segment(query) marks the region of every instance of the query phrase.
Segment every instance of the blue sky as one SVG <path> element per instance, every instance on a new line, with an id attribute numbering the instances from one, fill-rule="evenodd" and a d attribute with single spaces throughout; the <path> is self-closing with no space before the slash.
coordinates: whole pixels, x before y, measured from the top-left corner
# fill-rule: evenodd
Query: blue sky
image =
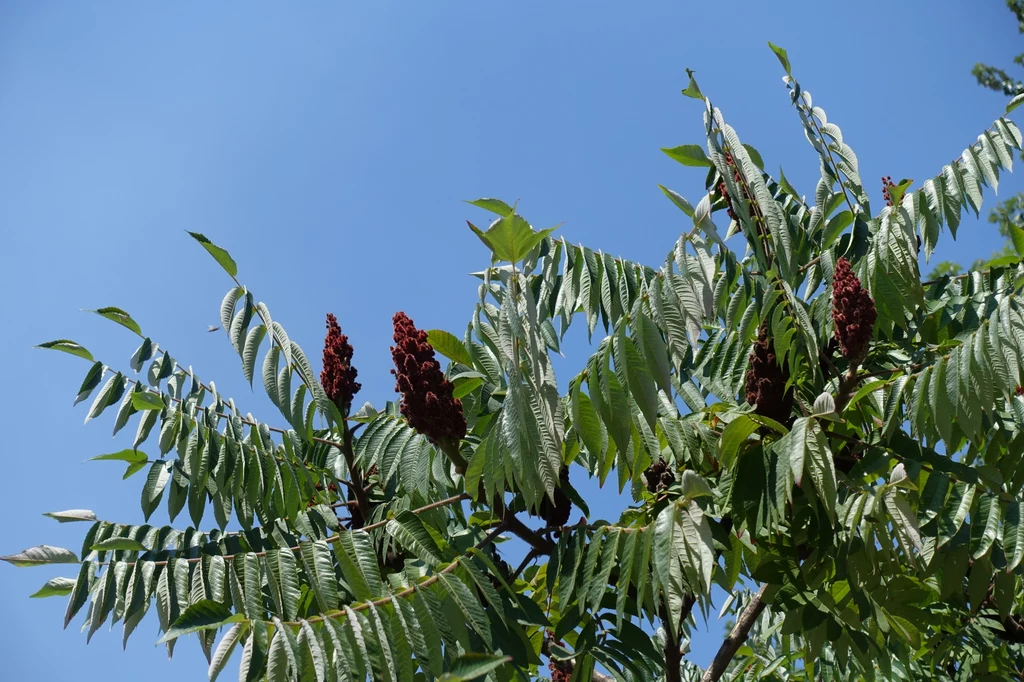
<path id="1" fill-rule="evenodd" d="M 376 2 L 63 3 L 9 2 L 0 5 L 0 297 L 5 475 L 0 480 L 0 554 L 42 543 L 79 548 L 84 525 L 57 525 L 41 512 L 86 507 L 111 520 L 140 522 L 141 475 L 122 483 L 118 466 L 82 461 L 124 446 L 110 440 L 110 417 L 82 426 L 86 406 L 70 407 L 88 364 L 69 356 L 29 349 L 39 341 L 73 337 L 109 364 L 124 369 L 135 346 L 131 333 L 78 309 L 115 305 L 132 312 L 147 334 L 254 414 L 276 420 L 267 400 L 245 386 L 236 356 L 222 333 L 207 334 L 230 281 L 183 231 L 200 231 L 232 251 L 243 279 L 310 354 L 317 357 L 325 312 L 334 312 L 354 344 L 363 398 L 378 404 L 393 397 L 389 350 L 392 313 L 404 309 L 420 326 L 461 332 L 471 312 L 477 283 L 466 275 L 487 265 L 487 252 L 464 223 L 487 218 L 460 200 L 492 195 L 514 202 L 538 228 L 565 221 L 559 234 L 618 256 L 658 264 L 687 220 L 658 192 L 658 182 L 699 200 L 704 173 L 674 164 L 658 148 L 701 141 L 701 105 L 680 95 L 688 66 L 739 134 L 803 193 L 812 194 L 818 171 L 766 40 L 788 47 L 794 72 L 858 153 L 863 179 L 878 201 L 877 177 L 930 178 L 1003 112 L 1004 97 L 978 88 L 968 72 L 976 60 L 1008 66 L 1023 44 L 1002 1 L 923 0 L 883 4 L 792 1 L 773 3 L 476 2 Z M 151 681 L 205 677 L 205 661 L 193 642 L 184 642 L 171 663 L 157 647 L 156 621 L 146 620 L 121 654 L 119 632 L 100 631 L 88 647 L 75 626 L 60 630 L 64 599 L 26 599 L 57 570 L 4 567 L 0 603 L 0 651 L 8 680 L 136 678 L 143 668 Z M 983 221 L 965 223 L 955 244 L 946 236 L 937 256 L 968 263 L 998 247 L 996 229 Z M 719 625 L 695 642 L 694 660 L 705 665 L 718 647 Z M 606 489 L 592 494 L 609 512 L 621 503 Z M 1012 175 L 1001 184 L 1000 197 L 1023 187 Z M 562 382 L 580 366 L 569 361 L 558 365 Z"/>

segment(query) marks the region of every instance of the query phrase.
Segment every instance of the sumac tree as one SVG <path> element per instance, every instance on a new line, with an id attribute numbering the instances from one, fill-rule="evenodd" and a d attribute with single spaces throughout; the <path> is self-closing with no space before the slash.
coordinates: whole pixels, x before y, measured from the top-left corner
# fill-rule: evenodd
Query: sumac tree
<path id="1" fill-rule="evenodd" d="M 43 545 L 3 558 L 14 565 L 70 564 L 77 574 L 47 582 L 44 593 L 70 595 L 65 624 L 83 617 L 89 638 L 105 623 L 121 623 L 125 640 L 154 609 L 169 653 L 185 635 L 195 635 L 216 679 L 234 653 L 240 680 L 333 680 L 529 679 L 709 680 L 1018 679 L 1024 672 L 1024 388 L 1024 270 L 1018 256 L 990 269 L 923 282 L 918 268 L 947 230 L 954 237 L 964 212 L 976 212 L 1023 142 L 1017 126 L 1002 117 L 920 187 L 885 181 L 885 205 L 873 212 L 854 151 L 792 75 L 786 51 L 773 46 L 806 138 L 819 156 L 821 176 L 809 201 L 771 173 L 691 79 L 684 93 L 702 106 L 705 143 L 665 149 L 669 156 L 706 174 L 707 193 L 694 205 L 666 187 L 661 189 L 693 222 L 656 267 L 626 261 L 534 229 L 512 206 L 493 198 L 470 202 L 496 216 L 486 229 L 470 226 L 492 255 L 479 277 L 479 299 L 462 334 L 422 329 L 402 312 L 394 316 L 396 403 L 358 408 L 357 353 L 330 315 L 321 371 L 241 280 L 230 254 L 200 234 L 192 235 L 227 273 L 231 285 L 220 306 L 221 321 L 248 381 L 262 384 L 281 417 L 264 423 L 148 339 L 130 314 L 112 307 L 95 311 L 142 339 L 126 371 L 116 371 L 71 340 L 41 344 L 85 359 L 90 364 L 77 396 L 93 419 L 113 412 L 116 430 L 135 422 L 132 448 L 99 458 L 125 461 L 129 473 L 146 471 L 140 502 L 145 520 L 163 503 L 185 529 L 100 520 L 84 509 L 52 513 L 57 520 L 90 522 L 80 553 Z M 709 613 L 714 588 L 735 622 L 708 670 L 701 670 L 685 656 L 695 612 Z M 615 521 L 594 520 L 571 482 L 589 476 L 629 494 L 633 504 Z M 573 324 L 584 326 L 593 343 L 579 373 L 558 384 L 550 357 Z M 497 544 L 508 537 L 526 545 L 526 559 L 509 564 Z"/>

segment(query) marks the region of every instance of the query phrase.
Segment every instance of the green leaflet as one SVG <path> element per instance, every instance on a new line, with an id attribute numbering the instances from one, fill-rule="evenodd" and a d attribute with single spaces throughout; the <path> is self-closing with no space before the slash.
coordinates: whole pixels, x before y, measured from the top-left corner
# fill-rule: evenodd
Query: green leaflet
<path id="1" fill-rule="evenodd" d="M 371 600 L 380 597 L 382 593 L 381 581 L 376 557 L 366 534 L 360 531 L 343 531 L 338 534 L 338 538 L 334 544 L 335 554 L 344 577 L 357 599 L 361 601 Z"/>
<path id="2" fill-rule="evenodd" d="M 106 319 L 113 321 L 130 330 L 136 334 L 142 336 L 141 330 L 137 322 L 125 311 L 115 307 L 110 306 L 94 310 L 89 310 L 86 312 L 92 312 Z"/>
<path id="3" fill-rule="evenodd" d="M 471 223 L 467 223 L 471 229 L 491 251 L 495 259 L 499 261 L 518 262 L 526 256 L 546 237 L 557 228 L 553 227 L 538 232 L 533 230 L 532 226 L 516 213 L 511 213 L 500 217 L 492 223 L 486 231 L 482 231 Z"/>
<path id="4" fill-rule="evenodd" d="M 200 233 L 188 231 L 188 234 L 201 244 L 229 275 L 233 278 L 237 275 L 237 266 L 227 251 L 212 243 L 210 240 Z"/>
<path id="5" fill-rule="evenodd" d="M 55 577 L 46 582 L 41 588 L 31 595 L 30 598 L 43 598 L 53 596 L 64 596 L 72 593 L 77 582 L 75 579 L 62 577 Z"/>
<path id="6" fill-rule="evenodd" d="M 445 560 L 444 553 L 433 538 L 420 518 L 408 511 L 402 511 L 392 520 L 387 523 L 387 531 L 404 547 L 410 551 L 432 568 L 436 568 L 438 564 Z"/>
<path id="7" fill-rule="evenodd" d="M 234 617 L 230 610 L 217 602 L 204 599 L 188 607 L 172 624 L 158 643 L 163 643 L 190 633 L 212 628 L 217 628 L 224 624 Z"/>
<path id="8" fill-rule="evenodd" d="M 758 423 L 747 415 L 739 415 L 726 426 L 719 441 L 719 459 L 724 469 L 731 468 L 747 440 L 758 428 Z"/>
<path id="9" fill-rule="evenodd" d="M 337 609 L 339 602 L 339 598 L 334 570 L 334 560 L 329 546 L 326 542 L 320 541 L 313 542 L 303 541 L 300 545 L 302 562 L 305 569 L 309 585 L 315 595 L 320 606 L 321 611 L 326 612 Z"/>
<path id="10" fill-rule="evenodd" d="M 988 553 L 996 539 L 999 530 L 1002 513 L 999 498 L 985 491 L 978 498 L 975 510 L 971 512 L 971 538 L 972 558 L 977 559 Z"/>
<path id="11" fill-rule="evenodd" d="M 439 580 L 462 614 L 466 617 L 467 621 L 481 638 L 488 647 L 492 646 L 491 633 L 489 622 L 474 594 L 468 588 L 463 581 L 451 574 L 438 573 Z"/>
<path id="12" fill-rule="evenodd" d="M 210 682 L 215 682 L 217 678 L 230 658 L 240 638 L 245 632 L 246 626 L 241 623 L 237 623 L 225 632 L 213 654 L 209 666 L 208 677 Z"/>
<path id="13" fill-rule="evenodd" d="M 939 547 L 948 542 L 959 530 L 967 516 L 973 502 L 975 491 L 975 486 L 959 482 L 954 485 L 944 511 L 939 518 Z"/>
<path id="14" fill-rule="evenodd" d="M 4 561 L 19 567 L 27 567 L 51 564 L 70 563 L 79 563 L 78 557 L 71 550 L 45 545 L 40 545 L 12 555 L 0 556 L 0 561 Z"/>
<path id="15" fill-rule="evenodd" d="M 145 519 L 148 521 L 153 512 L 159 505 L 165 487 L 171 476 L 169 464 L 163 460 L 158 460 L 152 463 L 147 479 L 142 492 L 142 507 Z"/>
<path id="16" fill-rule="evenodd" d="M 55 512 L 49 512 L 42 514 L 61 523 L 77 522 L 88 521 L 96 521 L 95 513 L 90 510 L 73 509 L 75 510 L 70 510 Z"/>
<path id="17" fill-rule="evenodd" d="M 830 522 L 835 524 L 836 512 L 835 505 L 838 497 L 835 468 L 832 454 L 829 449 L 826 439 L 816 421 L 809 422 L 806 442 L 805 468 L 812 480 L 820 502 Z"/>
<path id="18" fill-rule="evenodd" d="M 468 682 L 479 678 L 496 670 L 511 659 L 505 656 L 475 653 L 468 653 L 460 656 L 453 662 L 448 672 L 441 679 L 445 682 Z"/>
<path id="19" fill-rule="evenodd" d="M 74 355 L 93 362 L 93 356 L 88 350 L 79 344 L 73 341 L 65 339 L 60 339 L 39 344 L 35 348 L 56 350 Z"/>
<path id="20" fill-rule="evenodd" d="M 454 335 L 446 331 L 437 329 L 427 330 L 428 341 L 437 352 L 451 360 L 460 363 L 469 367 L 473 367 L 473 362 L 471 357 L 466 349 L 464 344 Z"/>

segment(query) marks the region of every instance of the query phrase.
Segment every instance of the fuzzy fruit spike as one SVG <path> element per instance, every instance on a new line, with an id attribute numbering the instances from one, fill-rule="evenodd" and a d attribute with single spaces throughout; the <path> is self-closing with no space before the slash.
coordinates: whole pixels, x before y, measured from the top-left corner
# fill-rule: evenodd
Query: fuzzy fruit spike
<path id="1" fill-rule="evenodd" d="M 393 317 L 395 346 L 390 347 L 395 367 L 392 372 L 396 377 L 396 390 L 402 394 L 401 413 L 413 428 L 435 443 L 455 445 L 465 436 L 467 425 L 463 414 L 461 402 L 453 397 L 453 386 L 444 376 L 425 332 L 416 328 L 412 320 L 403 312 L 399 312 Z"/>
<path id="2" fill-rule="evenodd" d="M 869 294 L 861 285 L 859 280 L 853 272 L 848 259 L 841 258 L 837 261 L 833 282 L 833 318 L 835 326 L 835 338 L 839 343 L 842 354 L 851 364 L 857 365 L 866 357 L 877 317 L 877 313 L 874 303 Z"/>
<path id="3" fill-rule="evenodd" d="M 323 354 L 323 368 L 320 379 L 321 384 L 328 398 L 335 404 L 342 415 L 347 416 L 354 396 L 362 386 L 354 380 L 359 372 L 351 365 L 353 349 L 348 341 L 348 337 L 342 333 L 334 315 L 329 313 L 326 319 L 327 333 L 325 338 Z"/>
<path id="4" fill-rule="evenodd" d="M 762 325 L 759 330 L 758 339 L 749 358 L 750 366 L 746 376 L 746 402 L 756 406 L 756 413 L 786 425 L 791 421 L 791 414 L 794 402 L 794 394 L 791 386 L 787 391 L 786 384 L 789 377 L 788 372 L 779 367 L 772 342 L 768 335 L 767 325 Z"/>

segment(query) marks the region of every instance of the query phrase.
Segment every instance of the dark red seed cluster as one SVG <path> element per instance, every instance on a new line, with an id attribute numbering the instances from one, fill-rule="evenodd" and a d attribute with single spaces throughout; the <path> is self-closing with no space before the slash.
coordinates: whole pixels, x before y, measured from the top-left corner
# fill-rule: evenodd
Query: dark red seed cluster
<path id="1" fill-rule="evenodd" d="M 572 675 L 571 669 L 564 663 L 556 663 L 553 661 L 549 663 L 549 669 L 551 673 L 551 682 L 570 682 Z"/>
<path id="2" fill-rule="evenodd" d="M 461 402 L 453 397 L 453 386 L 444 376 L 425 332 L 416 328 L 412 320 L 403 312 L 399 312 L 393 317 L 395 346 L 390 347 L 395 367 L 392 372 L 396 377 L 396 390 L 402 394 L 401 412 L 412 427 L 432 441 L 457 443 L 465 436 L 466 428 Z"/>
<path id="3" fill-rule="evenodd" d="M 560 661 L 556 661 L 549 656 L 549 662 L 548 667 L 551 674 L 551 682 L 570 682 L 573 668 L 568 662 Z M 564 646 L 564 642 L 560 640 L 555 640 L 553 632 L 549 630 L 545 632 L 545 638 L 549 644 L 555 644 L 559 646 Z"/>
<path id="4" fill-rule="evenodd" d="M 549 527 L 564 526 L 568 520 L 571 513 L 572 503 L 563 491 L 561 487 L 569 484 L 569 473 L 567 467 L 563 467 L 560 472 L 560 486 L 555 488 L 554 497 L 554 505 L 545 494 L 540 506 L 539 513 Z"/>
<path id="5" fill-rule="evenodd" d="M 892 181 L 891 176 L 882 176 L 882 194 L 887 206 L 893 206 L 890 193 L 889 188 L 896 186 Z"/>
<path id="6" fill-rule="evenodd" d="M 873 301 L 868 292 L 861 285 L 859 280 L 853 272 L 849 261 L 845 258 L 840 258 L 836 265 L 833 282 L 833 318 L 835 326 L 835 337 L 839 344 L 842 355 L 853 364 L 858 364 L 866 357 L 877 317 L 877 312 Z"/>
<path id="7" fill-rule="evenodd" d="M 668 489 L 675 481 L 674 473 L 666 461 L 660 458 L 645 470 L 643 475 L 646 482 L 646 486 L 649 492 L 656 494 Z"/>
<path id="8" fill-rule="evenodd" d="M 327 314 L 327 333 L 325 339 L 323 354 L 323 368 L 320 380 L 327 397 L 335 404 L 342 415 L 347 416 L 354 396 L 362 386 L 355 380 L 358 372 L 351 364 L 353 349 L 346 335 L 342 334 L 334 314 Z"/>
<path id="9" fill-rule="evenodd" d="M 768 334 L 767 325 L 763 324 L 759 330 L 758 339 L 749 358 L 750 366 L 746 376 L 746 402 L 756 406 L 756 413 L 784 424 L 790 420 L 794 402 L 793 387 L 785 388 L 789 377 L 788 371 L 779 366 L 773 344 Z"/>
<path id="10" fill-rule="evenodd" d="M 1015 389 L 1015 395 L 1018 396 L 1024 396 L 1024 386 L 1020 385 L 1017 385 Z"/>

